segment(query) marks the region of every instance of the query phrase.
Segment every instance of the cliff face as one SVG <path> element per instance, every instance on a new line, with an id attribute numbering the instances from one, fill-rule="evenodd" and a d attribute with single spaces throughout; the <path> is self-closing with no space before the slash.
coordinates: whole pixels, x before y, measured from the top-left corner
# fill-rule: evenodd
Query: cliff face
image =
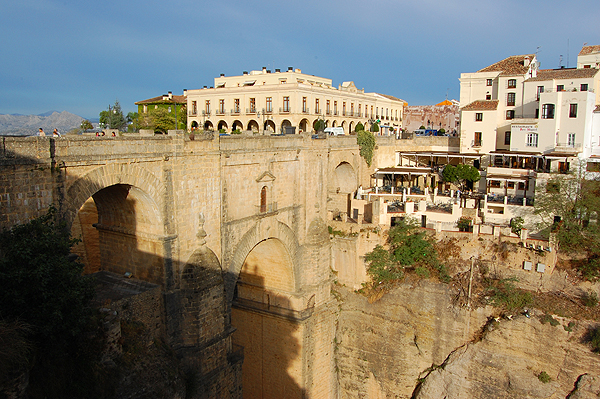
<path id="1" fill-rule="evenodd" d="M 599 394 L 600 356 L 592 352 L 583 339 L 588 326 L 584 321 L 567 328 L 569 320 L 556 317 L 560 325 L 542 324 L 534 311 L 529 319 L 523 315 L 495 320 L 491 317 L 495 310 L 490 307 L 469 310 L 453 306 L 453 287 L 423 280 L 415 283 L 405 282 L 372 305 L 362 296 L 340 287 L 341 303 L 336 340 L 338 377 L 341 398 L 489 398 L 493 397 L 514 398 L 536 398 L 565 397 L 572 392 L 583 397 L 589 393 Z M 542 370 L 550 376 L 551 382 L 542 383 L 538 377 Z M 574 391 L 576 383 L 582 386 Z"/>

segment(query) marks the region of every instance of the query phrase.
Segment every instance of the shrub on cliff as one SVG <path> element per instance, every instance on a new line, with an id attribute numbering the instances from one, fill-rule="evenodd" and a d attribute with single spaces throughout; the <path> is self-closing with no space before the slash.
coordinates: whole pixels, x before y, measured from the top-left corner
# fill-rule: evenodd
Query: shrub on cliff
<path id="1" fill-rule="evenodd" d="M 371 166 L 375 144 L 376 144 L 374 135 L 370 132 L 363 130 L 357 132 L 357 143 L 360 149 L 360 154 L 365 160 L 368 166 Z"/>
<path id="2" fill-rule="evenodd" d="M 45 397 L 49 398 L 68 397 L 95 397 L 89 392 L 94 385 L 93 370 L 93 359 L 98 355 L 90 337 L 94 335 L 96 325 L 92 321 L 92 314 L 89 304 L 94 294 L 92 282 L 81 275 L 83 266 L 70 255 L 71 246 L 75 243 L 64 224 L 57 221 L 55 208 L 51 208 L 47 214 L 22 225 L 17 226 L 0 234 L 0 319 L 9 323 L 25 323 L 27 330 L 21 329 L 22 335 L 31 346 L 29 364 L 20 361 L 18 365 L 31 367 L 29 397 Z M 7 344 L 0 341 L 0 349 Z"/>
<path id="3" fill-rule="evenodd" d="M 375 288 L 383 284 L 397 281 L 402 279 L 406 269 L 414 269 L 417 275 L 422 278 L 428 278 L 431 271 L 438 274 L 440 280 L 447 282 L 450 278 L 445 267 L 438 261 L 437 254 L 431 240 L 427 235 L 425 230 L 421 229 L 417 223 L 412 221 L 401 221 L 388 231 L 388 250 L 378 244 L 373 251 L 366 254 L 365 259 L 367 263 L 367 273 L 371 279 L 370 288 Z"/>

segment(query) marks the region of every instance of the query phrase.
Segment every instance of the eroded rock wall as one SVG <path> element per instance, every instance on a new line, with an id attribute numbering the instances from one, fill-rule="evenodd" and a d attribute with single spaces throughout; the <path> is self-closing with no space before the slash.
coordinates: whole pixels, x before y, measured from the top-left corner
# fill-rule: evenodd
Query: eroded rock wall
<path id="1" fill-rule="evenodd" d="M 571 328 L 567 327 L 570 320 L 557 317 L 558 325 L 542 324 L 534 311 L 529 318 L 523 315 L 493 319 L 495 309 L 488 307 L 470 310 L 453 306 L 453 287 L 426 280 L 415 282 L 407 281 L 372 304 L 365 298 L 342 287 L 338 289 L 341 298 L 336 341 L 336 353 L 340 398 L 543 398 L 563 398 L 572 393 L 578 397 L 597 397 L 599 383 L 596 376 L 600 375 L 600 356 L 592 352 L 584 339 L 590 323 L 579 321 Z M 543 370 L 551 377 L 551 382 L 543 383 L 537 377 Z M 578 382 L 581 388 L 575 389 Z"/>

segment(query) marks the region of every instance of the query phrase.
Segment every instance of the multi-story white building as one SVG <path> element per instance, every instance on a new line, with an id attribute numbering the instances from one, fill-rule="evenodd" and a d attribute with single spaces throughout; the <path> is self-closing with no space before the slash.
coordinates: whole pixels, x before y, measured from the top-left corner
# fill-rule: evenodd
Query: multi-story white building
<path id="1" fill-rule="evenodd" d="M 565 68 L 549 70 L 541 70 L 535 54 L 512 56 L 476 72 L 461 74 L 461 128 L 461 152 L 475 152 L 486 155 L 481 162 L 484 178 L 479 186 L 487 192 L 518 197 L 529 197 L 533 195 L 538 172 L 568 171 L 572 163 L 579 159 L 593 161 L 592 155 L 600 155 L 599 108 L 600 72 L 598 64 L 600 46 L 589 46 L 583 48 L 578 59 L 578 68 Z"/>
<path id="2" fill-rule="evenodd" d="M 273 73 L 265 68 L 259 71 L 244 72 L 241 76 L 227 77 L 223 75 L 214 79 L 214 87 L 187 91 L 188 119 L 188 128 L 223 129 L 228 132 L 236 130 L 273 133 L 310 132 L 318 119 L 325 120 L 326 127 L 343 127 L 346 133 L 353 131 L 358 123 L 362 123 L 367 129 L 379 119 L 382 134 L 388 134 L 392 131 L 401 128 L 405 102 L 395 97 L 376 93 L 365 93 L 364 89 L 358 90 L 353 82 L 344 82 L 336 88 L 332 86 L 332 80 L 302 73 L 299 69 L 290 68 L 283 73 L 278 69 Z"/>

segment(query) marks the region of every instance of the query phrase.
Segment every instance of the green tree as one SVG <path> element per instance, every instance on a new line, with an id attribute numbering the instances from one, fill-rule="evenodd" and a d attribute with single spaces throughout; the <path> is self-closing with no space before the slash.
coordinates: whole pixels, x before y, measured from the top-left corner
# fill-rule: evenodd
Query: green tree
<path id="1" fill-rule="evenodd" d="M 318 119 L 314 122 L 314 126 L 313 127 L 316 132 L 323 132 L 325 128 L 325 121 L 322 119 Z"/>
<path id="2" fill-rule="evenodd" d="M 453 183 L 457 185 L 464 191 L 466 190 L 467 182 L 473 183 L 479 181 L 481 177 L 479 171 L 474 167 L 470 165 L 460 164 L 456 166 L 450 165 L 446 165 L 442 172 L 442 178 L 445 182 L 449 182 Z"/>
<path id="3" fill-rule="evenodd" d="M 140 118 L 140 126 L 145 129 L 151 129 L 155 131 L 159 131 L 166 134 L 168 130 L 175 128 L 175 115 L 164 108 L 158 108 L 149 110 L 147 113 L 143 114 Z"/>
<path id="4" fill-rule="evenodd" d="M 187 108 L 185 104 L 182 104 L 177 107 L 177 129 L 184 129 L 184 131 L 187 127 Z"/>
<path id="5" fill-rule="evenodd" d="M 379 132 L 380 128 L 379 129 L 379 125 L 378 123 L 374 123 L 371 127 L 371 132 L 375 133 Z"/>
<path id="6" fill-rule="evenodd" d="M 360 149 L 360 154 L 365 160 L 368 166 L 371 166 L 374 151 L 375 143 L 376 143 L 374 135 L 370 132 L 362 130 L 357 132 L 357 143 Z"/>
<path id="7" fill-rule="evenodd" d="M 364 125 L 360 122 L 358 122 L 355 128 L 355 132 L 364 131 Z"/>
<path id="8" fill-rule="evenodd" d="M 94 295 L 93 281 L 81 275 L 83 267 L 69 253 L 74 242 L 64 224 L 58 221 L 55 208 L 50 208 L 47 214 L 30 222 L 0 233 L 0 320 L 10 323 L 24 323 L 27 329 L 20 328 L 20 334 L 30 340 L 35 359 L 30 374 L 30 391 L 39 393 L 30 397 L 58 398 L 63 397 L 94 397 L 93 390 L 93 359 L 99 352 L 92 355 L 90 336 L 96 331 L 93 323 L 90 302 Z"/>
<path id="9" fill-rule="evenodd" d="M 81 123 L 80 128 L 85 131 L 85 130 L 89 130 L 93 129 L 93 127 L 92 123 L 88 120 L 83 120 Z"/>
<path id="10" fill-rule="evenodd" d="M 129 112 L 126 117 L 127 127 L 128 132 L 136 132 L 138 131 L 140 127 L 140 123 L 139 114 L 136 112 Z"/>
<path id="11" fill-rule="evenodd" d="M 108 110 L 101 111 L 99 115 L 99 121 L 102 126 L 112 129 L 117 129 L 122 130 L 126 125 L 126 120 L 121 109 L 120 103 L 117 99 L 112 107 L 109 104 Z"/>
<path id="12" fill-rule="evenodd" d="M 403 279 L 405 268 L 419 268 L 420 275 L 426 276 L 430 274 L 423 269 L 437 270 L 441 278 L 447 278 L 445 267 L 440 264 L 437 258 L 437 253 L 431 240 L 427 235 L 426 231 L 420 228 L 415 221 L 402 221 L 388 231 L 388 250 L 378 244 L 372 252 L 366 254 L 365 259 L 367 263 L 367 272 L 371 279 L 371 287 L 375 288 L 381 284 Z"/>
<path id="13" fill-rule="evenodd" d="M 598 223 L 598 211 L 600 207 L 600 182 L 588 176 L 584 170 L 585 166 L 581 164 L 575 173 L 565 174 L 555 174 L 544 184 L 543 182 L 537 187 L 534 212 L 541 220 L 538 227 L 547 233 L 554 231 L 557 235 L 561 251 L 587 254 L 586 260 L 580 263 L 579 269 L 587 279 L 594 280 L 600 276 L 600 227 Z M 559 218 L 560 222 L 555 222 L 555 217 Z"/>

